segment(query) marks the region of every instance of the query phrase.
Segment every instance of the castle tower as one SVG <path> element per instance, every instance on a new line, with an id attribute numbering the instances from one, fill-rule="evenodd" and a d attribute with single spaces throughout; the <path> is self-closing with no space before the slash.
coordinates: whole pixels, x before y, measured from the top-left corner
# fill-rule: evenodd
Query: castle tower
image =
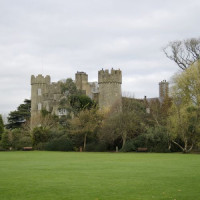
<path id="1" fill-rule="evenodd" d="M 35 117 L 36 118 L 39 113 L 40 115 L 40 112 L 42 109 L 44 105 L 43 104 L 43 95 L 46 93 L 48 93 L 48 87 L 50 84 L 50 76 L 43 77 L 40 73 L 39 75 L 35 77 L 33 74 L 31 77 L 31 127 L 33 127 L 34 122 L 33 122 Z"/>
<path id="2" fill-rule="evenodd" d="M 84 72 L 77 72 L 75 75 L 75 80 L 76 86 L 78 90 L 82 90 L 85 94 L 86 95 L 90 97 L 91 99 L 95 99 L 94 98 L 93 90 L 95 89 L 95 83 L 89 83 L 88 80 L 88 74 L 87 74 Z"/>
<path id="3" fill-rule="evenodd" d="M 102 108 L 109 108 L 116 104 L 118 104 L 121 108 L 122 102 L 121 86 L 122 82 L 122 75 L 121 70 L 117 70 L 111 69 L 111 71 L 109 74 L 109 70 L 103 70 L 103 69 L 98 72 L 99 96 L 99 107 Z"/>
<path id="4" fill-rule="evenodd" d="M 162 80 L 164 81 L 159 82 L 159 99 L 161 102 L 168 96 L 169 90 L 169 84 L 170 83 L 166 82 L 166 80 Z"/>
<path id="5" fill-rule="evenodd" d="M 88 83 L 88 75 L 84 72 L 77 72 L 75 75 L 75 81 L 77 88 L 77 89 L 81 90 L 85 90 L 85 85 L 89 84 Z"/>

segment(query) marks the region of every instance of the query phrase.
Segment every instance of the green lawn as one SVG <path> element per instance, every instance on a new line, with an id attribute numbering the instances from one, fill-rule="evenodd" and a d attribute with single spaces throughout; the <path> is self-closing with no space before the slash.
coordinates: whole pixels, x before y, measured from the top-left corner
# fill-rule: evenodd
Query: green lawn
<path id="1" fill-rule="evenodd" d="M 162 154 L 140 153 L 97 153 L 55 152 L 43 152 L 36 151 L 32 152 L 0 152 L 0 200 L 8 199 L 17 200 L 40 200 L 38 199 L 46 200 L 65 199 L 70 200 L 77 199 L 84 200 L 88 199 L 99 200 L 103 199 L 107 200 L 111 199 L 116 200 L 132 200 L 168 199 L 177 200 L 196 200 L 200 199 L 200 155 L 190 154 Z"/>

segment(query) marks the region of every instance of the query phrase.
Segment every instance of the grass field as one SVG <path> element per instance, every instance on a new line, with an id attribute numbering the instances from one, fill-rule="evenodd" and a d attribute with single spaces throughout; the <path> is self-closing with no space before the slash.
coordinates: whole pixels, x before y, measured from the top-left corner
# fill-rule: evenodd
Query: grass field
<path id="1" fill-rule="evenodd" d="M 33 152 L 0 152 L 0 200 L 40 200 L 54 200 L 56 199 L 61 200 L 65 199 L 70 200 L 77 199 L 84 200 L 88 199 L 99 200 L 119 200 L 144 200 L 157 199 L 196 200 L 200 199 L 200 155 L 176 154 L 162 154 L 140 153 L 97 153 L 55 152 L 43 152 L 35 151 Z"/>

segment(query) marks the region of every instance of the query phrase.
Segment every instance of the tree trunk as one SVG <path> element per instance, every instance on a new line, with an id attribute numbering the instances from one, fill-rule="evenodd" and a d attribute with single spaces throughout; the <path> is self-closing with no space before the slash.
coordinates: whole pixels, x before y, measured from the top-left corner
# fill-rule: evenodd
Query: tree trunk
<path id="1" fill-rule="evenodd" d="M 171 141 L 176 145 L 184 152 L 184 148 L 183 147 L 173 140 Z"/>
<path id="2" fill-rule="evenodd" d="M 122 150 L 124 147 L 126 142 L 127 136 L 126 132 L 125 131 L 122 135 L 123 144 L 122 145 Z"/>
<path id="3" fill-rule="evenodd" d="M 184 147 L 183 147 L 176 142 L 172 140 L 172 142 L 178 146 L 182 151 L 184 153 L 188 153 L 192 150 L 193 146 L 193 143 L 189 149 L 188 148 L 188 144 L 186 139 L 185 143 Z"/>
<path id="4" fill-rule="evenodd" d="M 85 152 L 86 148 L 86 144 L 87 136 L 87 132 L 84 136 L 84 145 L 83 149 Z"/>
<path id="5" fill-rule="evenodd" d="M 171 142 L 168 142 L 168 150 L 171 150 Z"/>

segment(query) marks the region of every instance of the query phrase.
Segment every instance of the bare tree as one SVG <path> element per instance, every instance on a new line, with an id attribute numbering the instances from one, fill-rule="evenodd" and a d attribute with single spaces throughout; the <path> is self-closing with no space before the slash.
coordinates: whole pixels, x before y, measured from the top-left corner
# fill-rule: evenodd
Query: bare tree
<path id="1" fill-rule="evenodd" d="M 183 70 L 184 70 L 194 63 L 196 61 L 200 59 L 200 38 L 193 38 L 189 39 L 181 41 L 180 40 L 171 42 L 165 47 L 163 49 L 164 52 L 167 57 L 172 60 Z"/>

